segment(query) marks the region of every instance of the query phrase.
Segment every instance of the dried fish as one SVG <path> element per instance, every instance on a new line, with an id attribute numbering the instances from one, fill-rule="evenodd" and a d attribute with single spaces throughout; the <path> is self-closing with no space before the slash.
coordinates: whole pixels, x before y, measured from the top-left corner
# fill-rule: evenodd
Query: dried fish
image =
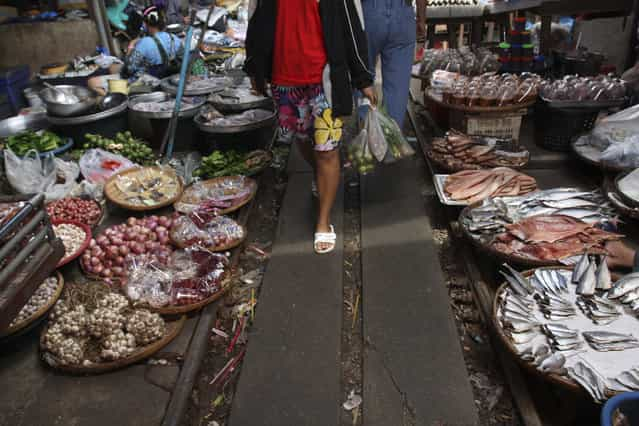
<path id="1" fill-rule="evenodd" d="M 596 272 L 596 289 L 601 290 L 609 290 L 612 286 L 612 282 L 610 272 L 608 268 L 606 260 L 607 256 L 603 256 L 601 260 L 598 268 Z"/>
<path id="2" fill-rule="evenodd" d="M 639 341 L 633 335 L 602 331 L 582 332 L 582 334 L 592 348 L 598 351 L 620 351 L 639 347 Z"/>
<path id="3" fill-rule="evenodd" d="M 576 293 L 581 295 L 590 296 L 594 294 L 596 285 L 595 263 L 591 262 L 584 273 L 581 277 L 578 284 L 577 288 Z"/>
<path id="4" fill-rule="evenodd" d="M 581 257 L 578 262 L 575 266 L 570 280 L 574 283 L 578 283 L 583 274 L 585 273 L 590 263 L 588 255 L 585 252 Z"/>
<path id="5" fill-rule="evenodd" d="M 564 367 L 566 360 L 564 355 L 560 353 L 555 353 L 550 356 L 542 361 L 538 367 L 540 371 L 548 373 L 565 374 L 566 370 L 565 371 Z"/>

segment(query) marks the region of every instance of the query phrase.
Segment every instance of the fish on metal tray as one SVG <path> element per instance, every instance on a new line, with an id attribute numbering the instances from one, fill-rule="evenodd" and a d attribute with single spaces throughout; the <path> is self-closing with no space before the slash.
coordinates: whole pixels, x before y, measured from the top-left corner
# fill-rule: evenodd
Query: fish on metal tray
<path id="1" fill-rule="evenodd" d="M 582 334 L 591 347 L 596 350 L 601 352 L 610 351 L 620 351 L 637 348 L 639 347 L 639 341 L 631 334 L 626 334 L 603 331 L 592 331 L 588 332 L 583 332 Z"/>
<path id="2" fill-rule="evenodd" d="M 624 276 L 613 284 L 611 288 L 608 293 L 608 298 L 613 299 L 619 298 L 628 293 L 635 290 L 639 289 L 639 272 L 635 272 Z"/>
<path id="3" fill-rule="evenodd" d="M 560 210 L 560 209 L 579 208 L 591 208 L 596 209 L 599 205 L 595 202 L 575 197 L 558 200 L 542 200 L 543 205 L 552 208 Z"/>
<path id="4" fill-rule="evenodd" d="M 639 289 L 635 290 L 627 293 L 619 299 L 622 303 L 627 304 L 631 303 L 637 300 L 639 300 Z"/>
<path id="5" fill-rule="evenodd" d="M 595 264 L 591 262 L 582 276 L 581 276 L 575 293 L 586 296 L 590 296 L 594 294 L 596 285 Z"/>
<path id="6" fill-rule="evenodd" d="M 530 294 L 534 293 L 534 288 L 527 278 L 525 277 L 519 272 L 506 263 L 505 262 L 502 266 L 506 268 L 509 272 L 511 276 L 515 278 L 520 285 Z"/>
<path id="7" fill-rule="evenodd" d="M 639 390 L 639 378 L 636 374 L 631 371 L 624 371 L 615 377 L 614 380 L 625 387 L 631 390 L 635 391 Z"/>

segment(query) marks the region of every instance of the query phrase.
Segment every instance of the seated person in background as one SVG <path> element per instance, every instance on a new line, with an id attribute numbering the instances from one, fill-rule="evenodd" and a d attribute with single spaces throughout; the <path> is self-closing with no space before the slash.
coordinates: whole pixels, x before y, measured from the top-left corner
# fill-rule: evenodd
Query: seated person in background
<path id="1" fill-rule="evenodd" d="M 143 74 L 149 74 L 158 78 L 163 78 L 178 71 L 178 55 L 182 49 L 182 40 L 176 36 L 163 31 L 165 25 L 164 20 L 156 6 L 152 6 L 144 10 L 143 14 L 145 27 L 148 35 L 138 40 L 131 41 L 125 60 L 126 70 L 129 76 L 138 77 Z"/>
<path id="2" fill-rule="evenodd" d="M 190 16 L 183 16 L 182 1 L 180 0 L 168 0 L 166 8 L 166 20 L 168 25 L 175 24 L 179 24 L 190 25 Z"/>

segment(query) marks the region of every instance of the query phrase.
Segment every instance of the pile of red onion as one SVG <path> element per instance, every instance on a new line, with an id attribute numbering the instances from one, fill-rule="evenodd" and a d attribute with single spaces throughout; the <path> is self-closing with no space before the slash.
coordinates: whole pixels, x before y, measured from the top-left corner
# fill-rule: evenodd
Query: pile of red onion
<path id="1" fill-rule="evenodd" d="M 81 263 L 84 270 L 87 274 L 101 277 L 109 284 L 116 279 L 122 279 L 126 277 L 127 265 L 133 261 L 136 256 L 143 255 L 153 255 L 160 263 L 166 263 L 170 256 L 172 251 L 169 238 L 169 232 L 174 218 L 166 216 L 159 216 L 154 215 L 140 219 L 131 217 L 124 223 L 109 227 L 96 238 L 91 240 L 88 248 L 81 257 Z"/>
<path id="2" fill-rule="evenodd" d="M 91 226 L 95 225 L 100 218 L 101 214 L 101 210 L 96 201 L 70 197 L 54 201 L 47 205 L 47 212 L 52 220 L 76 221 Z"/>

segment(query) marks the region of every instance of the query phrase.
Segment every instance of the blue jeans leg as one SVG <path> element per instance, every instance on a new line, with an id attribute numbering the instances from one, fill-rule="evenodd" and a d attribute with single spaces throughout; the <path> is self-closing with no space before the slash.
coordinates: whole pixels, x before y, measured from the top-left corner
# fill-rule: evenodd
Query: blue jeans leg
<path id="1" fill-rule="evenodd" d="M 390 116 L 402 127 L 404 121 L 409 95 L 411 71 L 414 56 L 415 42 L 415 20 L 413 11 L 400 10 L 387 41 L 381 51 L 383 86 L 384 103 Z"/>

